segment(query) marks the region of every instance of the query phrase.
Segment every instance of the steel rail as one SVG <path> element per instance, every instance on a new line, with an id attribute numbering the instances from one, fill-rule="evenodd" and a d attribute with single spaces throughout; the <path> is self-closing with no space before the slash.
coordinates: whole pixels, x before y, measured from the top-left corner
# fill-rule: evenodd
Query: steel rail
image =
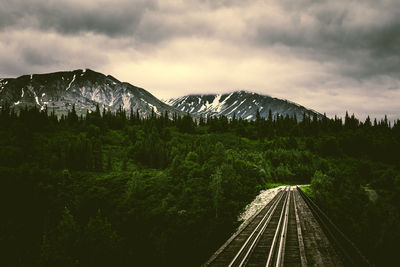
<path id="1" fill-rule="evenodd" d="M 234 266 L 234 265 L 239 258 L 244 252 L 246 248 L 247 247 L 246 253 L 243 258 L 241 262 L 240 261 L 239 266 L 243 266 L 251 251 L 253 249 L 259 238 L 265 230 L 265 229 L 269 223 L 276 209 L 276 208 L 283 197 L 284 193 L 282 193 L 279 198 L 276 199 L 276 200 L 271 207 L 260 221 L 253 231 L 249 236 L 246 241 L 242 246 L 231 262 L 230 261 L 229 267 Z M 247 245 L 251 242 L 250 246 Z"/>
<path id="2" fill-rule="evenodd" d="M 253 250 L 254 248 L 257 244 L 259 240 L 259 239 L 264 232 L 270 221 L 279 203 L 280 202 L 277 202 L 274 208 L 271 212 L 268 218 L 265 222 L 261 230 L 256 237 L 248 249 L 239 266 L 244 266 L 247 261 L 250 254 Z M 281 199 L 283 196 L 282 194 L 282 196 Z"/>
<path id="3" fill-rule="evenodd" d="M 288 199 L 285 208 L 285 214 L 282 229 L 281 228 L 280 242 L 278 250 L 277 258 L 276 263 L 276 267 L 280 267 L 283 266 L 285 249 L 286 242 L 287 226 L 288 228 L 289 213 L 291 196 L 293 192 L 292 193 L 292 188 L 290 188 L 288 194 Z"/>
<path id="4" fill-rule="evenodd" d="M 338 253 L 340 254 L 347 265 L 352 266 L 372 266 L 371 264 L 354 244 L 329 218 L 299 187 L 297 187 L 298 191 L 299 191 L 301 196 L 304 200 L 314 216 L 319 223 L 324 232 L 332 243 L 336 248 Z"/>
<path id="5" fill-rule="evenodd" d="M 286 196 L 285 202 L 283 207 L 281 213 L 275 233 L 271 246 L 267 260 L 266 266 L 269 267 L 272 262 L 276 245 L 278 241 L 280 229 L 281 227 L 283 217 L 286 205 L 288 201 L 289 193 Z M 286 191 L 288 191 L 287 189 Z"/>
<path id="6" fill-rule="evenodd" d="M 252 221 L 256 219 L 257 216 L 261 213 L 262 213 L 264 208 L 261 208 L 239 227 L 239 229 L 224 243 L 210 258 L 207 262 L 202 265 L 202 267 L 205 267 L 210 265 L 219 257 L 220 253 L 224 251 L 234 240 L 236 238 L 247 228 Z M 278 191 L 276 195 L 270 201 L 272 206 L 273 202 L 274 202 L 285 193 L 281 193 L 286 189 L 278 189 Z M 266 213 L 268 213 L 271 207 L 270 207 Z M 266 206 L 270 204 L 268 202 L 268 204 Z"/>
<path id="7" fill-rule="evenodd" d="M 250 248 L 251 250 L 254 246 L 254 245 L 258 239 L 264 231 L 271 218 L 274 213 L 275 210 L 285 193 L 282 193 L 275 201 L 273 204 L 260 221 L 253 231 L 246 240 L 246 241 L 242 246 L 239 251 L 228 265 L 229 267 L 234 266 L 234 265 L 239 258 L 245 251 L 246 247 L 248 247 L 249 242 L 253 241 L 250 246 L 246 251 L 246 253 L 239 265 L 240 266 L 242 266 L 244 262 L 243 260 L 247 258 L 250 253 Z"/>
<path id="8" fill-rule="evenodd" d="M 308 266 L 307 259 L 306 257 L 304 243 L 302 233 L 299 216 L 298 213 L 296 201 L 296 194 L 294 194 L 293 197 L 294 206 L 296 222 L 297 230 L 298 241 L 300 257 L 301 261 L 301 266 L 304 267 Z M 296 191 L 298 191 L 297 188 L 296 186 Z"/>

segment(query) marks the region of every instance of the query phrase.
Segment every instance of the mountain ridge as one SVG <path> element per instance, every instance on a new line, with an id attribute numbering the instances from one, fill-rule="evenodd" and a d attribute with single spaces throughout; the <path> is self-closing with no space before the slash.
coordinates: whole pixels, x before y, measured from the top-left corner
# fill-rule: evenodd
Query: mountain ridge
<path id="1" fill-rule="evenodd" d="M 321 118 L 322 114 L 288 100 L 276 98 L 265 94 L 260 94 L 246 90 L 232 91 L 221 94 L 193 94 L 162 101 L 146 90 L 126 82 L 122 82 L 115 77 L 88 69 L 77 69 L 72 71 L 61 71 L 49 73 L 23 75 L 16 78 L 0 78 L 0 106 L 7 102 L 17 110 L 26 106 L 30 107 L 35 106 L 43 110 L 45 107 L 59 115 L 68 113 L 74 104 L 78 114 L 85 114 L 95 109 L 96 105 L 109 110 L 115 111 L 121 108 L 127 111 L 131 110 L 139 112 L 140 116 L 147 116 L 154 112 L 159 115 L 167 111 L 171 115 L 175 113 L 182 115 L 188 113 L 196 118 L 209 116 L 226 116 L 230 119 L 234 114 L 238 118 L 255 121 L 258 110 L 261 116 L 267 118 L 271 109 L 272 116 L 283 115 L 295 116 L 301 121 L 304 113 Z"/>
<path id="2" fill-rule="evenodd" d="M 94 110 L 97 104 L 104 108 L 114 111 L 121 107 L 125 110 L 138 110 L 141 116 L 147 116 L 153 111 L 159 115 L 167 111 L 171 113 L 175 112 L 180 113 L 179 111 L 161 101 L 145 89 L 120 81 L 111 75 L 107 75 L 88 69 L 78 69 L 71 71 L 62 71 L 50 73 L 23 75 L 16 78 L 6 78 L 0 79 L 0 104 L 9 103 L 15 108 L 21 108 L 25 106 L 36 106 L 43 110 L 46 105 L 48 109 L 53 110 L 58 114 L 66 114 L 74 105 L 78 113 L 85 114 L 87 110 Z"/>
<path id="3" fill-rule="evenodd" d="M 246 90 L 241 90 L 220 94 L 191 94 L 176 98 L 172 98 L 165 101 L 168 104 L 184 112 L 188 112 L 190 114 L 201 116 L 205 116 L 209 115 L 216 116 L 224 115 L 230 118 L 235 114 L 236 118 L 240 118 L 250 120 L 256 120 L 257 109 L 260 113 L 261 117 L 268 117 L 270 109 L 273 116 L 276 117 L 278 114 L 284 116 L 295 116 L 302 121 L 304 113 L 311 116 L 315 115 L 319 118 L 322 118 L 322 114 L 314 110 L 305 107 L 289 100 L 276 98 L 265 94 L 260 94 Z"/>

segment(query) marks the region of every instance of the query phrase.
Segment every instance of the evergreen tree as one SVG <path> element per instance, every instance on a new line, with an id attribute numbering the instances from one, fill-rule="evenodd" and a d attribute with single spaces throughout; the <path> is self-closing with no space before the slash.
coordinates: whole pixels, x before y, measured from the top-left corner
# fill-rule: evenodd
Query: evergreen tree
<path id="1" fill-rule="evenodd" d="M 210 188 L 211 188 L 212 193 L 213 197 L 213 201 L 215 210 L 215 218 L 218 218 L 219 211 L 223 197 L 222 182 L 222 173 L 220 168 L 217 168 L 216 172 L 211 176 Z"/>
<path id="2" fill-rule="evenodd" d="M 95 138 L 93 145 L 93 152 L 94 170 L 97 171 L 103 171 L 103 158 L 102 145 L 100 140 L 96 139 Z"/>
<path id="3" fill-rule="evenodd" d="M 82 245 L 85 254 L 82 258 L 81 264 L 84 266 L 108 266 L 119 265 L 118 263 L 120 260 L 119 255 L 119 251 L 121 243 L 121 239 L 115 231 L 107 218 L 102 216 L 99 209 L 96 217 L 90 218 L 84 231 L 82 238 Z"/>
<path id="4" fill-rule="evenodd" d="M 112 171 L 112 163 L 111 156 L 109 153 L 107 156 L 107 171 Z"/>
<path id="5" fill-rule="evenodd" d="M 61 218 L 54 233 L 51 234 L 50 239 L 45 234 L 42 239 L 41 258 L 41 263 L 45 266 L 75 266 L 79 262 L 80 246 L 80 229 L 75 220 L 74 216 L 70 212 L 68 208 L 65 208 Z"/>

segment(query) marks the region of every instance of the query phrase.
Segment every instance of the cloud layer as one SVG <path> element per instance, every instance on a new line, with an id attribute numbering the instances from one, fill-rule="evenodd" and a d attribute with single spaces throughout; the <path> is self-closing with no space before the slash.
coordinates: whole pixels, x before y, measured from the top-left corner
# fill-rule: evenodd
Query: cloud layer
<path id="1" fill-rule="evenodd" d="M 330 115 L 342 115 L 347 110 L 363 118 L 369 114 L 378 118 L 388 114 L 391 119 L 400 118 L 400 2 L 396 0 L 380 1 L 367 0 L 363 1 L 267 0 L 194 0 L 76 1 L 35 0 L 29 1 L 6 1 L 0 10 L 0 76 L 13 77 L 28 73 L 48 72 L 87 67 L 109 74 L 147 89 L 157 96 L 165 98 L 191 93 L 227 92 L 236 89 L 245 89 L 288 99 Z"/>

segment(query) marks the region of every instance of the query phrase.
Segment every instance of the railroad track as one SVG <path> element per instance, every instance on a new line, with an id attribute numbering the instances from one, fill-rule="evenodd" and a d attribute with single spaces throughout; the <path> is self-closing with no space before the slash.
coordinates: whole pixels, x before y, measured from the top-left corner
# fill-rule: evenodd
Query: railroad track
<path id="1" fill-rule="evenodd" d="M 297 188 L 289 186 L 282 190 L 252 219 L 248 225 L 229 239 L 210 259 L 204 266 L 307 266 L 301 229 L 295 198 L 299 196 Z"/>
<path id="2" fill-rule="evenodd" d="M 319 207 L 299 188 L 297 187 L 299 194 L 304 200 L 312 213 L 314 217 L 318 222 L 320 226 L 329 240 L 341 257 L 346 266 L 363 266 L 367 267 L 372 265 L 368 260 L 348 237 L 339 229 Z"/>
<path id="3" fill-rule="evenodd" d="M 278 267 L 285 266 L 307 266 L 307 260 L 298 210 L 296 203 L 302 199 L 310 210 L 313 216 L 340 257 L 339 261 L 343 263 L 334 262 L 335 264 L 347 266 L 372 266 L 356 247 L 333 223 L 316 204 L 297 187 L 293 186 L 287 186 L 276 195 L 268 204 L 249 220 L 247 224 L 231 237 L 203 266 L 274 266 Z M 312 256 L 310 256 L 310 247 L 308 244 L 307 252 L 310 257 L 310 264 L 313 265 Z"/>

